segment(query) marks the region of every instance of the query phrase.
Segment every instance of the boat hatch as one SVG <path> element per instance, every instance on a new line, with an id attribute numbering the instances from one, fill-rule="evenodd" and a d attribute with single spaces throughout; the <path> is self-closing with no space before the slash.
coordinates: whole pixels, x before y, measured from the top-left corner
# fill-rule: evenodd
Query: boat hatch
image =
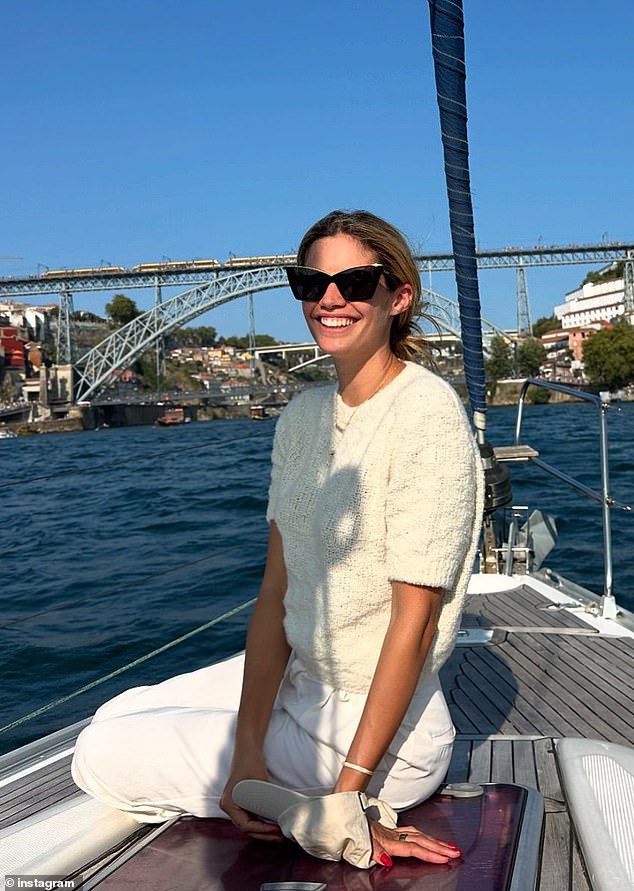
<path id="1" fill-rule="evenodd" d="M 461 888 L 483 891 L 535 891 L 541 846 L 544 807 L 542 796 L 534 790 L 513 784 L 483 783 L 484 795 L 468 798 L 455 798 L 438 794 L 399 816 L 401 825 L 416 825 L 425 832 L 441 837 L 459 846 L 465 855 L 454 864 L 430 864 L 411 858 L 397 859 L 389 873 L 380 869 L 360 870 L 344 862 L 332 862 L 311 857 L 295 845 L 270 843 L 247 839 L 226 820 L 183 818 L 145 843 L 134 857 L 119 865 L 112 863 L 102 881 L 98 875 L 92 876 L 86 888 L 98 887 L 100 891 L 119 891 L 123 888 L 148 891 L 161 887 L 189 891 L 251 891 L 266 887 L 291 888 L 302 887 L 301 883 L 325 884 L 329 891 L 343 891 L 347 889 L 398 888 L 402 891 L 446 891 Z"/>

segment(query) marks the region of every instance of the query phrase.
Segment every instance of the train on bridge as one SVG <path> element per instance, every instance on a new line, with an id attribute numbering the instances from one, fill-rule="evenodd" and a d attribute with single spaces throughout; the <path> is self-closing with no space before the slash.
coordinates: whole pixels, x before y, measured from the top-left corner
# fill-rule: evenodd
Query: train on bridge
<path id="1" fill-rule="evenodd" d="M 205 271 L 235 267 L 240 268 L 258 267 L 291 264 L 297 259 L 295 254 L 275 255 L 248 257 L 231 257 L 221 262 L 215 258 L 141 263 L 129 268 L 121 266 L 107 266 L 64 269 L 53 269 L 42 272 L 40 277 L 48 279 L 76 277 L 105 276 L 137 273 L 145 275 L 155 273 Z"/>

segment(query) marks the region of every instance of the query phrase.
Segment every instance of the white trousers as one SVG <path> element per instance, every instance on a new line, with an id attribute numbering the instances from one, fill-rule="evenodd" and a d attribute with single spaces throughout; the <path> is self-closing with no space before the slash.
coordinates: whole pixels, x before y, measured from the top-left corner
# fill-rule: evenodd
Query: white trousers
<path id="1" fill-rule="evenodd" d="M 241 655 L 219 664 L 166 680 L 154 686 L 133 688 L 104 704 L 78 738 L 72 768 L 73 778 L 80 788 L 105 803 L 130 814 L 140 822 L 159 822 L 182 813 L 203 817 L 224 817 L 218 803 L 229 774 L 244 659 Z M 299 661 L 292 658 L 277 698 L 265 740 L 264 754 L 271 780 L 309 795 L 331 793 L 355 732 L 365 701 L 365 696 L 333 689 L 309 676 Z M 442 782 L 450 761 L 454 730 L 438 680 L 436 676 L 418 691 L 401 727 L 370 782 L 367 792 L 388 802 L 397 810 L 407 808 L 429 797 Z"/>

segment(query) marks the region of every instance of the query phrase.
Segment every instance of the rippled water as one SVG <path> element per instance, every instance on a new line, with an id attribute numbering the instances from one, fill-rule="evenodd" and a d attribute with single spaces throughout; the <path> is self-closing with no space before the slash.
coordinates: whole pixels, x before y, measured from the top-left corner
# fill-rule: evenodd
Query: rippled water
<path id="1" fill-rule="evenodd" d="M 265 512 L 273 421 L 252 422 L 244 420 L 192 424 L 176 429 L 141 427 L 0 441 L 3 564 L 0 597 L 0 726 L 6 724 L 117 669 L 255 596 L 265 556 L 266 529 Z M 134 684 L 146 683 L 209 663 L 242 647 L 248 610 L 11 731 L 0 735 L 1 752 L 90 714 L 101 701 Z M 515 502 L 539 507 L 557 516 L 561 539 L 548 562 L 554 569 L 596 590 L 602 590 L 601 508 L 533 468 L 518 467 L 513 473 Z M 526 412 L 523 440 L 540 449 L 543 458 L 593 486 L 599 486 L 598 421 L 592 405 L 530 407 Z M 630 444 L 634 438 L 634 405 L 623 405 L 623 413 L 610 415 L 612 490 L 616 497 L 634 504 L 634 458 Z M 634 564 L 630 551 L 634 518 L 613 512 L 615 591 L 622 604 L 634 609 Z M 489 413 L 490 440 L 495 444 L 512 443 L 515 411 L 497 408 Z"/>

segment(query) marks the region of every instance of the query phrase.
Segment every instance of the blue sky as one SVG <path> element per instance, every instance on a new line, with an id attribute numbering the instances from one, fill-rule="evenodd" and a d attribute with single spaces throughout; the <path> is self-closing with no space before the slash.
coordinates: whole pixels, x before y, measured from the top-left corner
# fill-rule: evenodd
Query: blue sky
<path id="1" fill-rule="evenodd" d="M 193 0 L 28 0 L 3 3 L 3 50 L 0 62 L 2 119 L 0 253 L 23 258 L 0 260 L 1 275 L 34 274 L 38 267 L 129 265 L 153 260 L 279 253 L 294 249 L 307 225 L 334 207 L 365 207 L 397 223 L 418 250 L 445 251 L 451 246 L 425 0 L 322 0 L 318 3 Z M 472 178 L 477 237 L 481 247 L 634 240 L 632 154 L 634 124 L 628 110 L 634 66 L 634 5 L 631 0 L 510 2 L 465 0 Z M 287 291 L 281 289 L 256 298 L 257 329 L 288 340 L 306 337 L 301 314 Z M 534 318 L 548 313 L 581 280 L 588 267 L 529 270 L 528 284 Z M 507 328 L 515 322 L 514 272 L 496 270 L 481 277 L 483 314 Z M 247 302 L 238 301 L 204 318 L 226 335 L 247 331 Z M 109 295 L 77 294 L 75 306 L 100 312 Z M 451 275 L 436 274 L 433 287 L 450 297 L 456 293 Z M 128 292 L 142 306 L 150 306 L 151 293 Z"/>

